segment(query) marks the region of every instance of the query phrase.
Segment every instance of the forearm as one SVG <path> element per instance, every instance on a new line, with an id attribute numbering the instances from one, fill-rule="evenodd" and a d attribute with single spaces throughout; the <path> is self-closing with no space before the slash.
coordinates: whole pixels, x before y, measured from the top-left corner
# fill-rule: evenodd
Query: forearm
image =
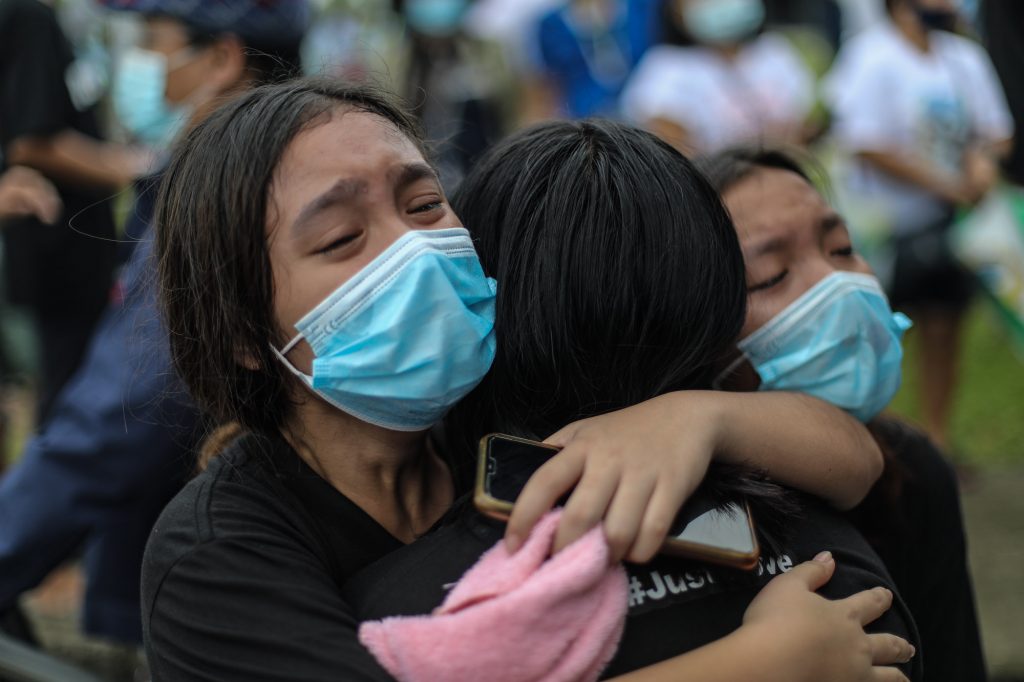
<path id="1" fill-rule="evenodd" d="M 677 682 L 681 680 L 693 680 L 703 682 L 800 682 L 808 678 L 802 664 L 793 663 L 806 657 L 786 656 L 778 645 L 778 637 L 771 637 L 752 626 L 744 626 L 725 637 L 689 652 L 644 668 L 609 679 L 614 682 Z"/>
<path id="2" fill-rule="evenodd" d="M 110 190 L 116 190 L 128 185 L 139 169 L 131 168 L 133 160 L 120 146 L 96 140 L 73 130 L 68 129 L 48 137 L 23 137 L 12 142 L 8 147 L 9 163 L 32 167 L 52 178 L 74 184 Z"/>
<path id="3" fill-rule="evenodd" d="M 883 462 L 879 447 L 863 425 L 837 407 L 806 395 L 783 392 L 736 393 L 710 391 L 701 396 L 717 435 L 714 457 L 720 461 L 746 465 L 763 470 L 777 481 L 823 498 L 841 510 L 851 508 L 861 501 L 881 474 Z"/>
<path id="4" fill-rule="evenodd" d="M 888 174 L 896 178 L 921 188 L 947 201 L 955 203 L 961 201 L 960 178 L 935 171 L 928 165 L 919 160 L 892 153 L 872 151 L 864 151 L 859 153 L 859 157 Z"/>

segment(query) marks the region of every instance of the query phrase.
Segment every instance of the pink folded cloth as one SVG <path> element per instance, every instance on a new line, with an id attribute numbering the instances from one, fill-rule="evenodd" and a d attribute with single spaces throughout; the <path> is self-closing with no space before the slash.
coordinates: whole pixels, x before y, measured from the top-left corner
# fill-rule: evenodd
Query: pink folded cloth
<path id="1" fill-rule="evenodd" d="M 584 682 L 596 680 L 614 654 L 623 630 L 627 606 L 627 580 L 622 565 L 609 565 L 608 547 L 599 526 L 554 556 L 548 557 L 561 511 L 552 511 L 537 524 L 524 546 L 510 556 L 503 542 L 496 543 L 461 579 L 432 615 L 388 618 L 363 624 L 358 632 L 361 641 L 399 682 Z"/>

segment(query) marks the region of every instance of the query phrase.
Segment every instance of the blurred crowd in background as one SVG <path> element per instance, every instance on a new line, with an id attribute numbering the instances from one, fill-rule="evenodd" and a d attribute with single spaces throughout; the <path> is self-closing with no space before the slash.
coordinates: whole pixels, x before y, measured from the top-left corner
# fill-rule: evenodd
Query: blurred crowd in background
<path id="1" fill-rule="evenodd" d="M 128 643 L 138 642 L 138 566 L 144 540 L 157 513 L 190 472 L 198 418 L 181 396 L 161 353 L 148 347 L 145 328 L 156 316 L 151 302 L 131 303 L 132 289 L 148 270 L 130 265 L 145 240 L 153 187 L 168 149 L 195 111 L 232 90 L 209 65 L 224 33 L 235 34 L 247 52 L 246 68 L 269 72 L 301 61 L 303 72 L 376 83 L 404 96 L 426 131 L 445 187 L 451 190 L 483 151 L 512 130 L 549 117 L 611 117 L 645 127 L 692 157 L 748 141 L 792 144 L 817 160 L 859 246 L 888 286 L 894 306 L 912 314 L 922 367 L 920 396 L 923 424 L 936 442 L 947 449 L 964 314 L 973 297 L 984 296 L 999 310 L 1009 332 L 1024 346 L 1024 145 L 1013 142 L 1024 118 L 1024 5 L 1014 0 L 486 0 L 319 0 L 310 8 L 305 35 L 275 40 L 246 29 L 244 11 L 232 16 L 231 3 L 188 1 L 0 0 L 0 208 L 3 212 L 3 312 L 0 318 L 0 377 L 5 395 L 0 425 L 11 424 L 12 394 L 33 403 L 31 434 L 5 434 L 0 479 L 0 621 L 6 631 L 32 638 L 15 608 L 17 597 L 66 559 L 81 556 L 90 579 L 85 627 L 91 632 Z M 110 309 L 135 304 L 145 315 L 115 328 Z M 161 10 L 164 5 L 193 6 L 197 24 Z M 151 365 L 127 362 L 140 352 Z"/>

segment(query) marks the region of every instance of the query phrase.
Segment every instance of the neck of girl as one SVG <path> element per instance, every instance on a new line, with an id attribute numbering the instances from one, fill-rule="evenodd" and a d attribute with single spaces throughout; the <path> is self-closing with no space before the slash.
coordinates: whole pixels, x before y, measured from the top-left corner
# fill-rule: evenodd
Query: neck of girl
<path id="1" fill-rule="evenodd" d="M 364 422 L 335 408 L 318 398 L 309 396 L 296 406 L 296 413 L 284 436 L 303 460 L 320 476 L 365 511 L 401 542 L 410 542 L 430 528 L 453 503 L 454 487 L 449 467 L 430 444 L 426 432 L 403 432 L 390 430 Z"/>

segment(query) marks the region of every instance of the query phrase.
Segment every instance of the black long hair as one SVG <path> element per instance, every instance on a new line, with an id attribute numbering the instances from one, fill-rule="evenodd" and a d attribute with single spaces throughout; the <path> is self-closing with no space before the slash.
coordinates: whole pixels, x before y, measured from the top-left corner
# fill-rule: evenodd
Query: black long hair
<path id="1" fill-rule="evenodd" d="M 734 228 L 716 192 L 687 159 L 651 134 L 607 120 L 544 123 L 509 138 L 486 155 L 462 183 L 452 204 L 472 234 L 485 271 L 498 280 L 496 332 L 498 341 L 497 356 L 486 380 L 454 410 L 451 421 L 533 437 L 544 437 L 573 420 L 626 407 L 672 390 L 708 387 L 714 371 L 740 331 L 745 314 L 746 293 L 742 258 Z"/>
<path id="2" fill-rule="evenodd" d="M 738 335 L 745 317 L 746 291 L 743 260 L 735 230 L 717 192 L 687 158 L 651 134 L 626 125 L 600 120 L 545 123 L 514 135 L 487 154 L 463 181 L 452 203 L 473 235 L 485 271 L 498 280 L 496 319 L 497 354 L 490 373 L 448 416 L 445 433 L 456 451 L 468 456 L 481 435 L 494 431 L 540 439 L 572 421 L 627 407 L 670 391 L 706 388 Z M 748 471 L 718 466 L 710 472 L 703 488 L 720 502 L 748 499 L 757 514 L 762 545 L 777 548 L 784 515 L 795 512 L 782 490 Z"/>

